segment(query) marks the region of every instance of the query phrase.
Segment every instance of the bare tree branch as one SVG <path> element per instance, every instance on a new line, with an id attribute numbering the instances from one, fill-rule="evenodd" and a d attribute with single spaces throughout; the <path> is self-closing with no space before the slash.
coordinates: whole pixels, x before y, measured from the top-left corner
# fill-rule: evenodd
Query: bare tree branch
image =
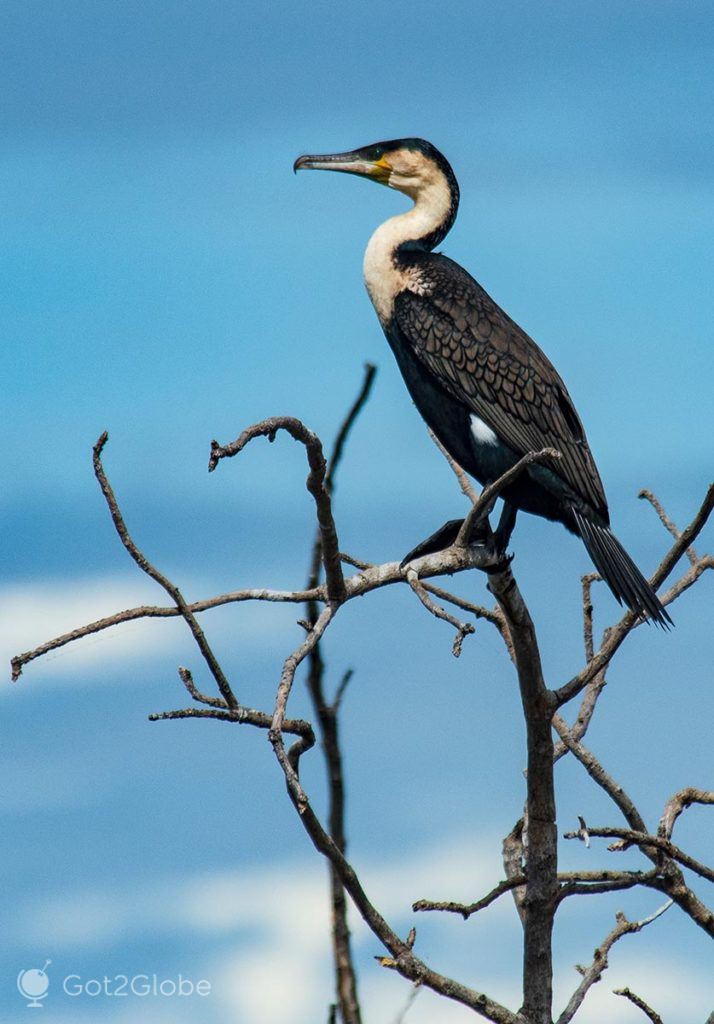
<path id="1" fill-rule="evenodd" d="M 642 851 L 661 871 L 661 876 L 654 880 L 651 885 L 666 894 L 683 909 L 699 927 L 714 938 L 714 912 L 707 907 L 686 884 L 680 869 L 669 856 L 661 863 L 662 856 L 660 852 L 651 851 L 645 846 Z M 637 808 L 621 786 L 606 772 L 594 754 L 572 738 L 566 725 L 559 716 L 554 715 L 553 725 L 574 756 L 582 763 L 591 778 L 605 790 L 618 807 L 635 833 L 648 834 L 648 830 Z"/>
<path id="2" fill-rule="evenodd" d="M 498 479 L 483 489 L 464 520 L 454 543 L 458 548 L 468 545 L 473 526 L 477 520 L 489 514 L 495 502 L 505 489 L 509 486 L 532 464 L 544 462 L 550 459 L 556 460 L 561 458 L 561 454 L 553 448 L 545 448 L 538 452 L 532 451 L 527 453 Z"/>
<path id="3" fill-rule="evenodd" d="M 596 895 L 629 889 L 640 886 L 658 889 L 657 880 L 661 874 L 656 867 L 645 872 L 638 871 L 626 872 L 596 871 L 578 873 L 583 876 L 582 881 L 574 880 L 563 885 L 558 895 L 559 901 L 567 897 L 585 895 Z M 603 879 L 598 881 L 599 876 Z"/>
<path id="4" fill-rule="evenodd" d="M 677 540 L 681 537 L 681 533 L 665 511 L 661 503 L 651 490 L 647 489 L 642 489 L 638 494 L 638 498 L 647 500 L 655 510 L 660 520 L 669 533 Z M 685 552 L 691 564 L 694 565 L 698 562 L 698 557 L 694 549 L 690 545 Z"/>
<path id="5" fill-rule="evenodd" d="M 625 935 L 638 932 L 662 915 L 669 907 L 673 901 L 669 900 L 649 917 L 633 922 L 629 921 L 621 912 L 616 915 L 616 925 L 595 951 L 592 964 L 586 969 L 582 971 L 583 977 L 581 982 L 568 1003 L 565 1009 L 558 1018 L 556 1024 L 569 1024 L 582 1003 L 587 993 L 594 983 L 598 982 L 608 966 L 608 955 L 613 945 Z"/>
<path id="6" fill-rule="evenodd" d="M 583 609 L 583 625 L 585 656 L 588 663 L 593 658 L 594 654 L 593 631 L 593 618 L 592 583 L 601 580 L 599 573 L 590 573 L 582 576 L 581 578 Z"/>
<path id="7" fill-rule="evenodd" d="M 335 614 L 335 607 L 329 604 L 320 613 L 303 642 L 285 660 L 276 696 L 275 708 L 271 725 L 271 732 L 279 733 L 283 728 L 287 703 L 298 667 L 318 642 L 324 633 Z"/>
<path id="8" fill-rule="evenodd" d="M 332 704 L 326 700 L 324 690 L 325 667 L 319 642 L 310 650 L 307 686 L 320 727 L 326 768 L 329 800 L 328 819 L 330 835 L 342 854 L 346 855 L 345 800 L 344 776 L 339 735 L 338 709 L 353 671 L 345 672 Z M 348 920 L 347 897 L 340 878 L 333 865 L 329 864 L 332 919 L 332 939 L 336 997 L 342 1024 L 362 1024 Z M 334 494 L 336 475 L 349 434 L 369 396 L 376 372 L 374 365 L 367 364 L 361 388 L 338 431 L 329 460 L 325 480 L 325 487 L 330 497 Z M 317 527 L 306 587 L 310 590 L 318 585 L 322 558 L 322 531 Z M 312 627 L 319 617 L 317 598 L 311 598 L 306 602 L 308 622 Z"/>
<path id="9" fill-rule="evenodd" d="M 687 787 L 674 794 L 667 802 L 658 830 L 658 835 L 666 838 L 670 838 L 677 819 L 682 812 L 694 803 L 706 805 L 714 805 L 714 792 L 702 790 L 691 787 Z"/>
<path id="10" fill-rule="evenodd" d="M 574 740 L 566 724 L 558 714 L 553 717 L 553 724 L 561 739 L 570 751 L 580 762 L 594 781 L 608 794 L 619 809 L 634 831 L 646 834 L 647 829 L 643 819 L 631 799 L 621 786 L 607 773 L 593 753 L 578 742 Z"/>
<path id="11" fill-rule="evenodd" d="M 426 578 L 457 573 L 481 566 L 482 560 L 480 553 L 450 549 L 427 556 L 412 564 L 417 566 L 421 584 L 428 592 L 494 624 L 508 645 L 508 631 L 501 613 L 472 603 L 439 587 L 425 582 Z M 12 659 L 12 679 L 17 680 L 26 664 L 72 642 L 122 623 L 148 617 L 164 618 L 181 617 L 183 612 L 177 607 L 137 606 L 114 614 L 70 631 Z M 284 591 L 256 588 L 229 592 L 210 599 L 186 604 L 186 608 L 192 615 L 228 604 L 255 601 L 286 603 L 302 603 L 312 600 L 323 602 L 328 599 L 324 586 L 317 586 L 313 588 Z M 344 580 L 347 600 L 364 595 L 381 587 L 405 583 L 405 572 L 398 562 L 373 565 L 352 560 L 362 567 L 359 572 Z"/>
<path id="12" fill-rule="evenodd" d="M 637 1007 L 642 1010 L 653 1024 L 663 1024 L 662 1018 L 638 996 L 626 987 L 622 989 L 613 990 L 613 994 L 626 998 Z"/>
<path id="13" fill-rule="evenodd" d="M 428 428 L 429 434 L 433 442 L 450 467 L 456 477 L 462 492 L 471 504 L 475 504 L 479 496 L 472 484 L 467 474 L 459 464 L 454 460 L 441 443 L 432 430 Z"/>
<path id="14" fill-rule="evenodd" d="M 489 609 L 471 602 L 436 585 L 427 583 L 420 579 L 420 583 L 424 590 L 472 614 L 478 619 L 483 619 L 496 626 L 510 650 L 510 638 L 503 615 L 497 607 Z"/>
<path id="15" fill-rule="evenodd" d="M 421 583 L 429 592 L 497 625 L 508 647 L 510 642 L 501 614 L 474 604 L 424 582 L 429 577 L 456 573 L 479 566 L 479 559 L 451 549 L 427 556 L 414 563 Z M 12 679 L 18 679 L 25 664 L 60 647 L 123 622 L 148 617 L 164 618 L 183 615 L 179 607 L 138 606 L 95 621 L 66 633 L 12 659 Z M 281 591 L 262 588 L 239 590 L 185 605 L 192 615 L 230 603 L 257 601 L 301 603 L 310 600 L 324 601 L 328 596 L 321 586 L 307 590 Z M 559 706 L 574 697 L 608 664 L 632 625 L 624 626 L 627 615 L 609 633 L 603 645 L 586 667 L 566 685 L 555 691 Z M 404 571 L 397 562 L 374 566 L 344 555 L 340 557 L 355 564 L 361 571 L 344 581 L 348 599 L 365 594 L 380 587 L 405 582 Z M 714 501 L 714 487 L 711 487 L 697 515 L 675 546 L 685 544 L 696 537 L 706 523 Z M 714 566 L 712 556 L 704 556 L 682 579 L 678 591 L 674 593 L 675 587 L 666 596 L 666 603 L 670 603 L 706 569 Z M 665 568 L 671 559 L 673 549 L 662 563 Z"/>
<path id="16" fill-rule="evenodd" d="M 559 707 L 577 695 L 595 675 L 606 667 L 628 634 L 640 624 L 629 610 L 611 630 L 599 650 L 583 669 L 567 683 L 555 691 L 557 703 Z M 714 507 L 714 483 L 709 488 L 702 504 L 689 526 L 679 535 L 653 575 L 650 581 L 653 587 L 658 588 L 669 575 L 680 558 L 690 547 L 705 525 Z M 669 604 L 689 585 L 694 565 L 676 586 L 661 598 L 663 604 Z M 699 574 L 714 565 L 714 559 L 707 557 L 698 562 Z"/>
<path id="17" fill-rule="evenodd" d="M 582 739 L 590 725 L 598 700 L 607 683 L 604 668 L 585 687 L 576 719 L 569 731 L 573 739 L 578 741 Z M 554 759 L 558 760 L 567 753 L 569 749 L 561 739 L 554 747 Z"/>
<path id="18" fill-rule="evenodd" d="M 416 572 L 412 567 L 408 567 L 405 574 L 408 584 L 424 606 L 429 611 L 437 618 L 447 622 L 453 626 L 456 631 L 456 635 L 452 647 L 452 652 L 455 657 L 460 657 L 463 641 L 466 636 L 475 633 L 475 627 L 469 623 L 464 623 L 460 621 L 431 599 L 425 587 L 420 582 Z"/>
<path id="19" fill-rule="evenodd" d="M 592 827 L 588 826 L 588 833 L 591 837 L 606 838 L 618 838 L 620 842 L 610 845 L 609 850 L 616 852 L 623 851 L 636 844 L 640 849 L 661 850 L 669 857 L 708 880 L 714 882 L 714 870 L 687 854 L 670 841 L 662 837 L 632 830 L 613 827 Z M 580 838 L 580 832 L 565 832 L 564 839 L 570 839 Z"/>
<path id="20" fill-rule="evenodd" d="M 413 903 L 412 908 L 414 912 L 425 912 L 438 911 L 459 914 L 466 920 L 473 914 L 489 906 L 502 895 L 526 884 L 526 875 L 521 873 L 498 883 L 492 890 L 479 900 L 469 904 L 463 904 L 451 901 L 442 901 L 438 902 L 422 899 Z"/>
<path id="21" fill-rule="evenodd" d="M 42 644 L 13 658 L 11 662 L 13 682 L 19 678 L 25 665 L 34 660 L 75 641 L 123 623 L 144 618 L 162 618 L 181 617 L 182 613 L 178 607 L 150 606 L 143 605 L 121 611 L 72 630 Z M 261 601 L 281 603 L 301 603 L 312 598 L 322 599 L 322 591 L 319 587 L 312 591 L 280 591 L 261 588 L 229 592 L 205 600 L 188 603 L 187 608 L 193 614 L 217 608 L 227 604 L 254 601 Z"/>
<path id="22" fill-rule="evenodd" d="M 272 441 L 280 429 L 284 430 L 305 446 L 310 470 L 306 484 L 315 501 L 317 516 L 321 537 L 322 552 L 325 571 L 328 598 L 332 603 L 339 604 L 345 599 L 344 582 L 339 554 L 339 547 L 336 528 L 332 513 L 330 496 L 326 483 L 327 467 L 320 439 L 298 419 L 284 416 L 270 418 L 248 428 L 231 444 L 222 447 L 214 440 L 211 444 L 211 455 L 209 461 L 209 471 L 214 471 L 220 459 L 234 457 L 255 437 L 266 436 Z"/>
<path id="23" fill-rule="evenodd" d="M 543 675 L 538 644 L 533 623 L 510 568 L 489 571 L 488 588 L 495 597 L 505 617 L 511 637 L 527 734 L 527 787 L 528 843 L 526 851 L 526 890 L 523 902 L 524 920 L 523 1016 L 537 1024 L 552 1019 L 552 933 L 557 891 L 557 835 L 555 819 L 554 767 L 551 722 L 553 712 L 552 693 L 547 689 Z"/>
<path id="24" fill-rule="evenodd" d="M 414 953 L 407 942 L 400 939 L 369 900 L 354 870 L 319 821 L 301 784 L 296 770 L 285 751 L 280 731 L 274 728 L 269 735 L 285 777 L 290 797 L 306 830 L 317 850 L 327 857 L 334 866 L 344 886 L 367 925 L 391 954 L 391 958 L 382 958 L 382 962 L 413 982 L 418 981 L 446 997 L 469 1007 L 496 1024 L 527 1024 L 526 1020 L 480 992 L 469 988 L 428 968 Z"/>
<path id="25" fill-rule="evenodd" d="M 199 691 L 194 683 L 192 675 L 189 669 L 185 667 L 179 667 L 178 672 L 180 677 L 191 697 L 198 702 L 210 706 L 227 709 L 229 706 L 223 699 L 211 697 L 204 694 Z"/>
<path id="26" fill-rule="evenodd" d="M 129 533 L 102 464 L 102 453 L 108 439 L 108 434 L 104 432 L 93 448 L 93 461 L 94 471 L 110 512 L 113 523 L 123 545 L 140 569 L 159 584 L 173 600 L 179 612 L 186 622 L 227 705 L 232 708 L 238 708 L 238 702 L 233 693 L 227 679 L 210 646 L 197 620 L 178 587 L 170 581 L 153 566 L 135 544 Z"/>
<path id="27" fill-rule="evenodd" d="M 557 878 L 560 888 L 557 897 L 558 901 L 569 895 L 597 894 L 631 888 L 645 884 L 657 876 L 657 870 L 647 872 L 607 871 L 577 871 L 558 873 Z M 460 915 L 466 920 L 472 915 L 489 906 L 502 895 L 527 884 L 526 874 L 519 874 L 500 882 L 482 898 L 470 904 L 464 904 L 452 901 L 436 902 L 422 899 L 415 902 L 411 908 L 416 912 L 446 912 Z"/>
<path id="28" fill-rule="evenodd" d="M 153 713 L 148 716 L 149 721 L 158 721 L 189 718 L 210 718 L 234 723 L 250 725 L 261 729 L 270 730 L 272 722 L 272 717 L 266 713 L 249 708 L 241 707 L 224 711 L 217 708 L 208 708 L 202 709 L 191 707 L 179 710 Z M 300 719 L 290 719 L 286 718 L 283 723 L 283 732 L 303 737 L 307 742 L 308 748 L 314 744 L 314 735 L 310 723 Z"/>
<path id="29" fill-rule="evenodd" d="M 364 375 L 361 387 L 353 403 L 341 425 L 336 436 L 330 456 L 325 481 L 326 487 L 332 493 L 334 489 L 335 475 L 343 456 L 347 439 L 356 421 L 369 398 L 377 372 L 376 366 L 367 362 L 364 366 Z"/>

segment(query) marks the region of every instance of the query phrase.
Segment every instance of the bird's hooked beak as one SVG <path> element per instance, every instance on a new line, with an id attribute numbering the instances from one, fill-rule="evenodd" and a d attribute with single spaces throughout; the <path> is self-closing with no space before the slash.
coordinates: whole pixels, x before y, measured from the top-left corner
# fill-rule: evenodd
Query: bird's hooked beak
<path id="1" fill-rule="evenodd" d="M 383 155 L 379 160 L 370 160 L 358 151 L 343 153 L 319 155 L 303 155 L 297 158 L 293 166 L 294 173 L 302 169 L 312 169 L 337 171 L 371 178 L 381 184 L 388 184 L 392 168 Z"/>

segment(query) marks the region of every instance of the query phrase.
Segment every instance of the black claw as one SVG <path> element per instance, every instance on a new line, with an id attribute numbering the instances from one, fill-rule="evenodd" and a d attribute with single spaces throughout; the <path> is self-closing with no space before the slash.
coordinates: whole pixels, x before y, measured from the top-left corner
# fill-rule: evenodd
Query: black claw
<path id="1" fill-rule="evenodd" d="M 484 567 L 484 571 L 489 575 L 504 572 L 510 565 L 513 560 L 514 556 L 513 554 L 506 554 L 496 549 L 494 551 L 494 563 Z"/>

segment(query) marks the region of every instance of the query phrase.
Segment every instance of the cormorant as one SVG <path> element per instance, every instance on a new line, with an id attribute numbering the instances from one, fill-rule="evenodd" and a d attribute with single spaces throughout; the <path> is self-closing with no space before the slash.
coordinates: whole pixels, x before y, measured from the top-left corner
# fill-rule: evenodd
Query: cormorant
<path id="1" fill-rule="evenodd" d="M 460 265 L 433 249 L 442 242 L 456 219 L 460 189 L 450 164 L 432 144 L 416 137 L 377 143 L 347 153 L 299 156 L 293 168 L 339 171 L 363 176 L 404 193 L 415 202 L 411 210 L 388 220 L 373 233 L 364 256 L 364 277 L 368 292 L 417 410 L 452 457 L 484 486 L 498 478 L 528 452 L 556 448 L 562 457 L 547 464 L 533 464 L 503 493 L 504 509 L 495 537 L 498 554 L 504 554 L 519 509 L 559 522 L 582 539 L 596 567 L 618 601 L 665 627 L 672 621 L 654 591 L 610 530 L 608 508 L 603 486 L 577 412 L 560 376 L 540 348 L 490 297 Z M 445 548 L 455 540 L 461 521 L 450 521 L 406 558 Z"/>

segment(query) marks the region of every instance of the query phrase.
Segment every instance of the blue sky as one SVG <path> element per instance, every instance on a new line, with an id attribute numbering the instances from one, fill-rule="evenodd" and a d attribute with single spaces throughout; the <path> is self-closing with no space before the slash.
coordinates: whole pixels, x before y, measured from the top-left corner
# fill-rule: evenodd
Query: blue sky
<path id="1" fill-rule="evenodd" d="M 360 3 L 64 3 L 5 2 L 0 13 L 0 257 L 4 350 L 1 639 L 7 657 L 75 624 L 161 595 L 134 570 L 114 535 L 91 472 L 90 445 L 107 428 L 106 464 L 136 539 L 192 598 L 246 585 L 300 586 L 313 528 L 302 453 L 288 440 L 260 444 L 208 477 L 209 439 L 231 440 L 246 424 L 275 413 L 296 414 L 329 440 L 369 360 L 380 366 L 373 397 L 356 430 L 338 483 L 337 510 L 342 547 L 367 560 L 392 560 L 461 507 L 460 496 L 411 405 L 361 284 L 362 248 L 378 222 L 404 207 L 402 196 L 342 176 L 290 174 L 295 156 L 416 133 L 446 152 L 463 187 L 459 220 L 444 245 L 540 343 L 568 383 L 601 468 L 616 531 L 643 569 L 652 570 L 665 546 L 664 531 L 636 491 L 653 487 L 680 525 L 692 516 L 712 475 L 712 43 L 711 5 L 701 3 Z M 322 919 L 324 874 L 290 809 L 264 737 L 215 723 L 147 723 L 147 713 L 184 704 L 175 666 L 200 664 L 178 623 L 158 621 L 65 650 L 3 688 L 0 855 L 5 889 L 0 997 L 3 1020 L 24 1020 L 16 972 L 54 959 L 44 1020 L 155 1024 L 188 1020 L 306 1024 L 323 1017 L 331 986 Z M 522 805 L 522 731 L 514 679 L 496 640 L 481 626 L 454 661 L 449 631 L 400 590 L 341 611 L 325 649 L 333 679 L 354 667 L 343 723 L 350 788 L 349 827 L 356 862 L 405 933 L 412 898 L 478 895 L 499 878 L 498 848 Z M 675 607 L 672 635 L 640 629 L 616 661 L 590 743 L 656 824 L 664 799 L 681 784 L 711 786 L 712 583 L 707 578 Z M 639 1019 L 609 989 L 638 983 L 670 1024 L 704 1020 L 714 1004 L 710 951 L 705 936 L 672 910 L 648 931 L 619 945 L 582 1021 Z M 557 685 L 579 666 L 579 574 L 590 569 L 583 547 L 557 526 L 522 517 L 514 537 L 515 567 L 539 628 L 549 680 Z M 519 929 L 506 903 L 477 923 L 418 920 L 421 949 L 437 966 L 516 1002 Z M 242 699 L 269 708 L 282 659 L 301 635 L 288 608 L 242 608 L 207 616 L 204 623 Z M 64 974 L 143 973 L 210 977 L 214 994 L 200 1005 L 144 1000 L 73 1000 L 59 992 Z M 620 906 L 633 914 L 653 911 L 653 899 L 634 895 L 566 909 L 557 934 L 560 993 L 566 993 Z M 392 1021 L 406 997 L 405 987 L 373 966 L 377 945 L 354 923 L 369 1022 Z M 573 765 L 560 764 L 559 824 L 571 828 L 577 813 L 614 825 L 617 817 Z M 704 857 L 714 844 L 712 815 L 695 808 L 681 826 L 680 843 Z M 409 1021 L 466 1019 L 420 995 Z M 595 868 L 613 855 L 565 847 L 562 862 Z M 305 776 L 319 802 L 321 770 L 315 753 Z M 459 590 L 482 601 L 485 581 L 463 579 Z M 601 592 L 598 622 L 610 622 L 617 606 Z M 686 978 L 691 995 L 684 1007 L 673 980 Z M 308 712 L 298 686 L 294 710 Z"/>

